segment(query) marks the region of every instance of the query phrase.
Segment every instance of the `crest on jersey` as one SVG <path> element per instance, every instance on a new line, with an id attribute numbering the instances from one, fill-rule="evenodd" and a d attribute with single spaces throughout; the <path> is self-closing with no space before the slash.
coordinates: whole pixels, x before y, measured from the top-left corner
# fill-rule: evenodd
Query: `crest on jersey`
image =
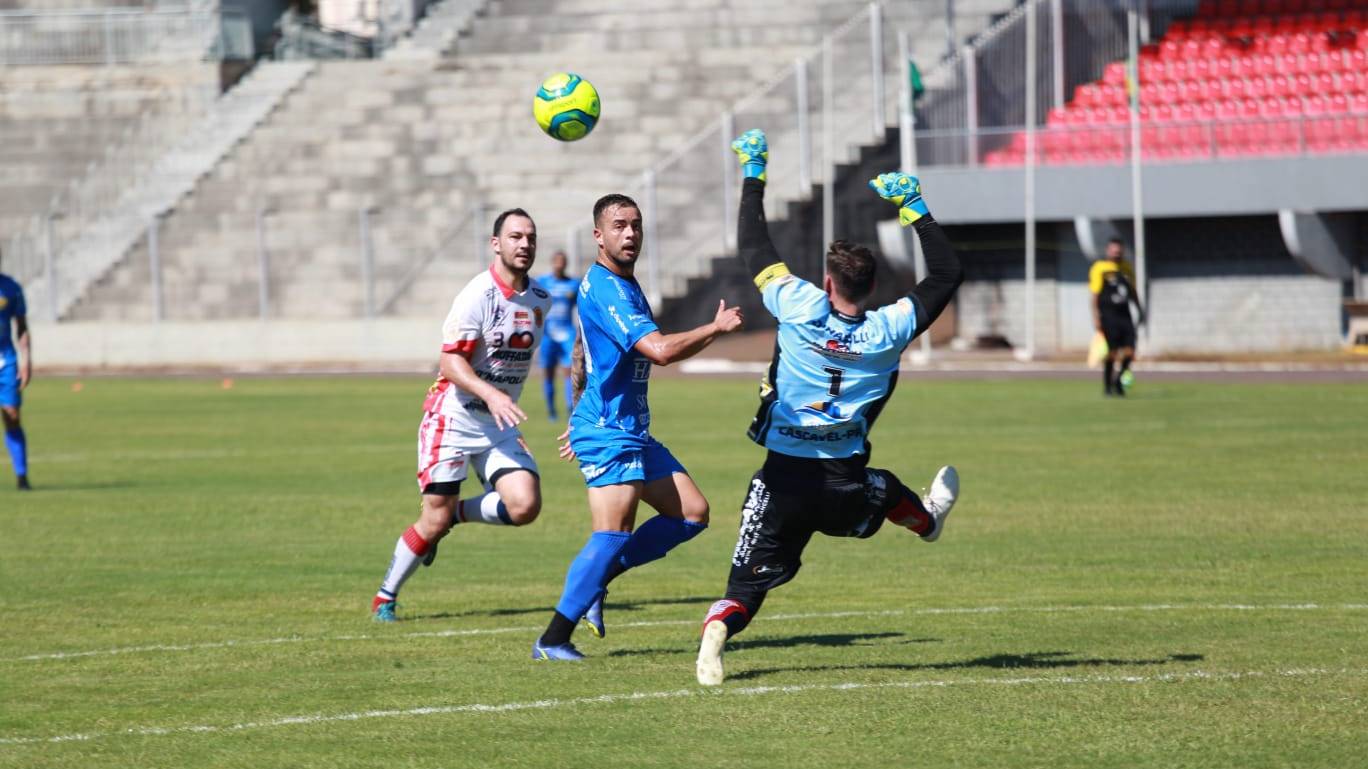
<path id="1" fill-rule="evenodd" d="M 543 314 L 542 309 L 538 307 L 533 309 L 534 319 L 534 323 L 536 327 L 541 327 L 543 320 Z"/>

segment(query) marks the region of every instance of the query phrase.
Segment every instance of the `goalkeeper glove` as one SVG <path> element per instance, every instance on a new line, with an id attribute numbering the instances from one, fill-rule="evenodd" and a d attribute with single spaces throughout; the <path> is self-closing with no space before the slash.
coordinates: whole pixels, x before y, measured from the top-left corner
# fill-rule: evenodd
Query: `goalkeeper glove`
<path id="1" fill-rule="evenodd" d="M 742 134 L 732 142 L 731 147 L 737 155 L 742 167 L 745 178 L 757 178 L 763 182 L 767 180 L 766 168 L 768 159 L 768 145 L 766 137 L 763 131 L 759 129 L 751 129 Z"/>
<path id="2" fill-rule="evenodd" d="M 899 218 L 902 225 L 907 226 L 928 215 L 929 211 L 922 197 L 920 183 L 916 177 L 900 172 L 883 173 L 869 182 L 869 186 L 877 192 L 882 198 L 900 206 Z"/>

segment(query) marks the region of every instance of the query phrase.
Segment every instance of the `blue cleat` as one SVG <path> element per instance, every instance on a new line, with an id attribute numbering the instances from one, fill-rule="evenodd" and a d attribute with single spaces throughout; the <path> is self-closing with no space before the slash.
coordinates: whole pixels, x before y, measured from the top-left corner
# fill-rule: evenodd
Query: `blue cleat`
<path id="1" fill-rule="evenodd" d="M 606 636 L 606 629 L 603 616 L 603 604 L 606 597 L 606 590 L 600 592 L 595 600 L 587 610 L 582 620 L 589 628 L 595 637 L 601 639 Z"/>
<path id="2" fill-rule="evenodd" d="M 543 646 L 538 638 L 534 643 L 532 651 L 532 659 L 550 661 L 580 661 L 584 660 L 584 655 L 577 650 L 572 643 L 568 643 L 552 646 Z"/>
<path id="3" fill-rule="evenodd" d="M 764 132 L 759 129 L 751 129 L 742 134 L 732 142 L 731 147 L 737 155 L 746 178 L 757 178 L 762 181 L 767 181 L 768 144 Z"/>
<path id="4" fill-rule="evenodd" d="M 374 608 L 372 614 L 372 621 L 388 623 L 393 623 L 399 621 L 396 615 L 397 601 L 389 601 L 377 603 Z"/>

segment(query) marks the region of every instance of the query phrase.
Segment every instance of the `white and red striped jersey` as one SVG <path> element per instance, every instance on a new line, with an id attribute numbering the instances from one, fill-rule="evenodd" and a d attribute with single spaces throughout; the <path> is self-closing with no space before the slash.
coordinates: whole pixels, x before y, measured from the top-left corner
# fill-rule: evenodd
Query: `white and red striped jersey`
<path id="1" fill-rule="evenodd" d="M 469 360 L 477 376 L 517 402 L 543 331 L 543 325 L 552 301 L 549 294 L 529 280 L 526 290 L 518 292 L 501 280 L 491 268 L 472 279 L 456 297 L 443 326 L 442 352 L 462 355 Z M 448 416 L 450 428 L 459 430 L 472 449 L 495 443 L 515 428 L 497 429 L 484 401 L 440 376 L 429 390 L 424 406 L 426 412 Z"/>

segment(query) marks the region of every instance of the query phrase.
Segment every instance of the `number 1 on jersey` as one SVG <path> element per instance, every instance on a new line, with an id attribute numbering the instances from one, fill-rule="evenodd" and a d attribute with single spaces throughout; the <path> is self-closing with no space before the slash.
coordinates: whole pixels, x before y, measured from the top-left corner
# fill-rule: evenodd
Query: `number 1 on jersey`
<path id="1" fill-rule="evenodd" d="M 830 382 L 828 390 L 828 394 L 832 396 L 839 396 L 841 392 L 842 380 L 844 372 L 842 369 L 827 367 L 821 369 L 830 376 Z"/>

